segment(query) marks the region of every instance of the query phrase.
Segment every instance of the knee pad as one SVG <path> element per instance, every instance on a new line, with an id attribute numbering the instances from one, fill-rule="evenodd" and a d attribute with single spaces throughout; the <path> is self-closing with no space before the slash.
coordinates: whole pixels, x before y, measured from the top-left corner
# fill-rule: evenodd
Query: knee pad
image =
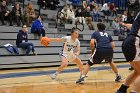
<path id="1" fill-rule="evenodd" d="M 29 49 L 32 50 L 32 46 L 29 46 Z"/>
<path id="2" fill-rule="evenodd" d="M 91 66 L 95 63 L 92 63 L 89 59 L 87 63 L 90 67 Z"/>
<path id="3" fill-rule="evenodd" d="M 94 64 L 93 60 L 93 56 L 92 56 L 89 58 L 87 63 L 91 66 Z"/>

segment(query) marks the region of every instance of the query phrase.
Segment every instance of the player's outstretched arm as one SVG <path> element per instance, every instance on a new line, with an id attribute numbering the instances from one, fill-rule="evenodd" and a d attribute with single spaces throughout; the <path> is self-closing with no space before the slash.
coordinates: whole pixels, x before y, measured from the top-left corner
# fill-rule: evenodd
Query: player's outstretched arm
<path id="1" fill-rule="evenodd" d="M 61 38 L 49 38 L 50 40 L 50 42 L 63 42 L 63 39 Z"/>
<path id="2" fill-rule="evenodd" d="M 132 25 L 132 24 L 120 22 L 121 25 L 126 27 L 127 29 L 131 29 Z"/>
<path id="3" fill-rule="evenodd" d="M 65 41 L 61 38 L 54 38 L 42 37 L 40 40 L 41 44 L 45 46 L 48 46 L 50 42 L 61 42 Z"/>

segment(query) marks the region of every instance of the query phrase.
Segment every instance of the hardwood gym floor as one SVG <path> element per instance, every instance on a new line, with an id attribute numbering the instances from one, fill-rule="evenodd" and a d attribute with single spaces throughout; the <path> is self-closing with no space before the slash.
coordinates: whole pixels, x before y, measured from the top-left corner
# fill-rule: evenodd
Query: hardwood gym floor
<path id="1" fill-rule="evenodd" d="M 49 75 L 54 72 L 58 68 L 56 67 L 42 68 L 24 69 L 8 70 L 4 70 L 0 71 L 0 93 L 115 93 L 115 91 L 121 84 L 124 81 L 125 77 L 132 71 L 130 71 L 127 69 L 131 66 L 127 63 L 121 63 L 117 64 L 119 71 L 122 76 L 122 80 L 119 84 L 114 81 L 115 77 L 114 73 L 112 71 L 108 65 L 109 64 L 102 64 L 93 66 L 88 74 L 88 76 L 86 79 L 84 84 L 76 84 L 75 82 L 79 77 L 80 74 L 76 66 L 71 66 L 67 68 L 60 74 L 58 76 L 55 80 L 52 80 Z"/>

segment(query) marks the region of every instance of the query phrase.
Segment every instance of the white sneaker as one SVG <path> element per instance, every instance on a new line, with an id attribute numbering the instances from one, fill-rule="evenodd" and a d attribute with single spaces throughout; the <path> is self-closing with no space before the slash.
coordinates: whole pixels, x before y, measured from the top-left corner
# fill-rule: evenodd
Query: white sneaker
<path id="1" fill-rule="evenodd" d="M 52 74 L 51 76 L 50 74 L 51 79 L 54 79 L 58 76 L 56 74 Z"/>

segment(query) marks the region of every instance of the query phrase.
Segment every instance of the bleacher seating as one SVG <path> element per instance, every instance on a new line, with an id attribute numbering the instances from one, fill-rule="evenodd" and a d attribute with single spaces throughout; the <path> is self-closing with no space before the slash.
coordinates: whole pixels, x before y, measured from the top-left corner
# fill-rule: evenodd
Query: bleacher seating
<path id="1" fill-rule="evenodd" d="M 55 66 L 60 64 L 59 51 L 60 51 L 63 44 L 64 43 L 51 43 L 48 47 L 44 47 L 40 45 L 40 43 L 38 39 L 35 39 L 33 34 L 29 34 L 29 41 L 34 43 L 36 51 L 37 51 L 38 55 L 36 56 L 30 55 L 32 56 L 23 56 L 24 53 L 22 49 L 19 49 L 20 53 L 19 55 L 13 55 L 7 52 L 5 48 L 4 49 L 4 44 L 10 43 L 11 44 L 15 45 L 15 43 L 17 32 L 20 28 L 14 27 L 2 27 L 2 29 L 0 29 L 0 63 L 1 67 L 0 68 L 13 68 L 24 67 L 41 66 Z M 81 49 L 81 53 L 80 58 L 85 61 L 86 60 L 88 60 L 88 58 L 90 55 L 90 50 L 89 46 L 90 34 L 94 31 L 82 31 L 84 32 L 80 32 Z M 118 41 L 118 40 L 117 36 L 113 36 L 114 40 L 115 38 L 116 46 L 117 46 L 114 51 L 114 61 L 125 61 L 124 57 L 121 50 L 121 45 L 122 41 Z M 46 36 L 51 37 L 58 37 L 67 36 L 65 35 L 70 34 L 70 32 L 53 32 L 52 30 L 52 34 L 49 30 L 49 32 L 46 32 Z M 4 32 L 3 28 L 6 28 L 6 32 Z M 12 31 L 15 30 L 17 31 Z M 71 64 L 73 64 L 72 62 Z M 10 33 L 11 32 L 13 33 Z"/>
<path id="2" fill-rule="evenodd" d="M 21 28 L 22 27 L 18 27 L 12 26 L 14 27 L 8 26 L 0 26 L 0 69 L 15 68 L 35 67 L 50 66 L 56 66 L 60 65 L 60 61 L 59 52 L 60 51 L 62 46 L 63 46 L 63 43 L 50 43 L 48 47 L 45 47 L 41 45 L 36 35 L 29 33 L 29 40 L 31 43 L 32 41 L 35 46 L 36 51 L 38 55 L 37 56 L 33 56 L 31 53 L 30 56 L 23 56 L 24 52 L 23 50 L 19 48 L 19 50 L 20 54 L 18 55 L 10 54 L 4 47 L 5 44 L 9 43 L 13 45 L 15 45 L 15 42 L 17 33 Z M 61 37 L 70 34 L 69 29 L 70 29 L 76 25 L 67 24 L 66 23 L 64 27 L 61 27 L 55 28 L 54 23 L 56 22 L 53 20 L 46 20 L 44 24 L 46 31 L 46 36 L 55 38 L 56 37 Z M 81 47 L 81 53 L 79 57 L 81 58 L 84 63 L 87 61 L 90 56 L 90 48 L 89 46 L 91 35 L 94 31 L 91 30 L 90 31 L 86 25 L 85 28 L 83 32 L 80 32 L 79 41 L 80 39 Z M 121 48 L 122 41 L 118 41 L 118 37 L 117 36 L 113 36 L 113 38 L 116 44 L 116 48 L 114 50 L 114 61 L 117 62 L 121 61 L 125 61 L 124 55 L 123 54 Z M 55 15 L 55 13 L 56 11 L 47 10 L 43 10 L 40 12 L 48 15 L 48 19 L 50 19 L 53 17 L 52 14 Z M 106 31 L 112 35 L 113 35 L 113 32 L 108 30 Z M 36 0 L 29 0 L 35 4 Z M 95 28 L 97 23 L 94 22 L 93 21 Z M 109 27 L 109 23 L 104 23 L 108 26 L 106 27 Z M 34 5 L 34 7 L 38 8 L 37 5 Z M 71 63 L 69 64 L 75 64 L 73 63 L 69 62 Z M 29 27 L 28 29 L 30 29 Z M 96 31 L 96 28 L 95 29 Z"/>

